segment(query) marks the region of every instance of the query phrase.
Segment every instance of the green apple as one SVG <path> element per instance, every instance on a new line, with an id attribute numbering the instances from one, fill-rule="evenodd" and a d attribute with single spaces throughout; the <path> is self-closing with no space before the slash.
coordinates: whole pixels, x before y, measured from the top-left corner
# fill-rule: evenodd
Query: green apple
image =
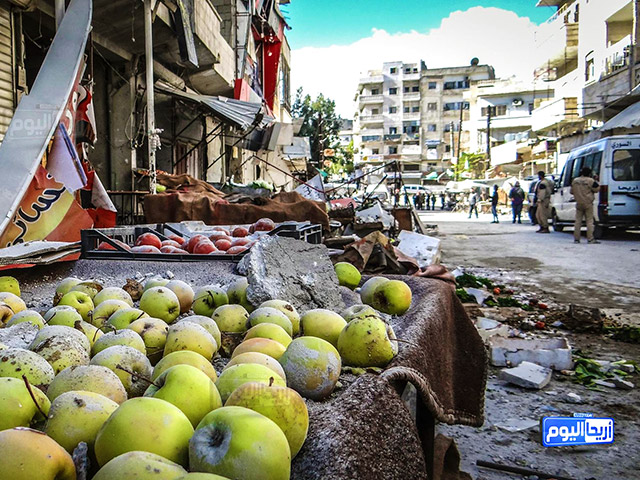
<path id="1" fill-rule="evenodd" d="M 188 444 L 194 430 L 189 420 L 180 409 L 168 402 L 157 398 L 143 397 L 128 400 L 121 404 L 104 424 L 98 433 L 95 443 L 95 454 L 99 465 L 102 466 L 112 459 L 124 453 L 136 451 L 144 451 L 156 454 L 181 465 L 186 466 L 188 462 Z"/>
<path id="2" fill-rule="evenodd" d="M 214 383 L 217 379 L 217 375 L 212 363 L 200 354 L 189 350 L 183 350 L 170 353 L 161 359 L 156 365 L 153 372 L 152 379 L 155 381 L 163 372 L 176 365 L 190 365 L 199 369 L 205 373 Z"/>
<path id="3" fill-rule="evenodd" d="M 126 391 L 129 398 L 141 396 L 147 388 L 153 369 L 149 361 L 145 355 L 134 348 L 122 345 L 117 345 L 106 348 L 91 359 L 91 365 L 98 365 L 106 367 L 112 370 L 120 379 Z"/>
<path id="4" fill-rule="evenodd" d="M 81 292 L 87 294 L 92 299 L 104 288 L 103 285 L 98 282 L 91 280 L 83 281 L 73 286 L 68 292 Z"/>
<path id="5" fill-rule="evenodd" d="M 134 279 L 130 278 L 126 280 L 126 284 L 122 287 L 131 297 L 134 301 L 138 301 L 141 297 L 144 291 L 143 285 Z"/>
<path id="6" fill-rule="evenodd" d="M 131 308 L 129 304 L 121 300 L 113 299 L 106 299 L 96 306 L 90 314 L 90 323 L 99 328 L 106 326 L 110 317 L 118 311 L 127 310 Z"/>
<path id="7" fill-rule="evenodd" d="M 318 401 L 328 397 L 333 392 L 341 371 L 341 359 L 339 353 L 331 343 L 316 337 L 303 336 L 294 339 L 280 359 L 287 378 L 287 385 L 300 393 L 303 397 Z"/>
<path id="8" fill-rule="evenodd" d="M 58 337 L 51 337 L 36 345 L 36 346 L 30 349 L 45 359 L 52 367 L 56 375 L 69 366 L 80 365 L 88 365 L 90 360 L 89 355 L 84 347 L 72 338 Z"/>
<path id="9" fill-rule="evenodd" d="M 118 300 L 123 301 L 129 305 L 129 307 L 133 307 L 133 301 L 130 295 L 126 291 L 121 288 L 117 287 L 108 287 L 103 289 L 98 293 L 97 293 L 93 299 L 94 305 L 97 306 L 106 300 Z"/>
<path id="10" fill-rule="evenodd" d="M 96 340 L 100 338 L 104 333 L 97 327 L 85 321 L 81 321 L 75 325 L 75 329 L 82 332 L 88 339 L 92 347 Z"/>
<path id="11" fill-rule="evenodd" d="M 249 316 L 248 321 L 252 327 L 261 323 L 271 323 L 279 325 L 286 331 L 289 336 L 293 336 L 293 329 L 292 324 L 288 317 L 284 313 L 277 309 L 270 307 L 260 307 L 252 312 Z"/>
<path id="12" fill-rule="evenodd" d="M 145 282 L 144 287 L 144 291 L 145 291 L 151 288 L 158 287 L 162 287 L 166 286 L 169 282 L 168 278 L 167 280 L 161 277 L 155 276 L 150 278 Z"/>
<path id="13" fill-rule="evenodd" d="M 189 350 L 200 354 L 209 360 L 211 360 L 218 349 L 216 342 L 212 335 L 200 325 L 194 323 L 183 321 L 170 326 L 168 332 L 164 350 L 164 355 L 181 350 Z"/>
<path id="14" fill-rule="evenodd" d="M 292 304 L 288 302 L 281 300 L 274 299 L 276 300 L 270 300 L 263 302 L 260 306 L 260 308 L 265 307 L 275 308 L 283 313 L 288 317 L 292 324 L 292 331 L 294 336 L 299 333 L 300 325 L 300 315 Z"/>
<path id="15" fill-rule="evenodd" d="M 192 315 L 178 320 L 178 322 L 186 321 L 190 322 L 195 323 L 201 326 L 211 334 L 216 341 L 216 345 L 220 346 L 222 342 L 221 337 L 221 332 L 217 324 L 211 317 L 207 317 L 200 315 Z"/>
<path id="16" fill-rule="evenodd" d="M 50 401 L 42 391 L 35 387 L 30 387 L 33 394 L 33 398 L 22 379 L 7 377 L 0 377 L 0 430 L 3 430 L 21 426 L 26 427 L 45 420 L 50 407 Z M 5 451 L 0 457 L 7 456 Z M 37 401 L 37 406 L 33 399 Z"/>
<path id="17" fill-rule="evenodd" d="M 45 389 L 53 381 L 55 374 L 54 370 L 45 359 L 35 353 L 25 349 L 15 348 L 8 348 L 0 351 L 0 377 L 12 377 L 21 379 L 24 374 L 30 384 Z"/>
<path id="18" fill-rule="evenodd" d="M 40 329 L 44 327 L 45 322 L 42 316 L 37 311 L 33 310 L 23 310 L 11 316 L 6 324 L 8 327 L 16 325 L 20 323 L 27 322 L 31 323 L 36 326 Z"/>
<path id="19" fill-rule="evenodd" d="M 57 285 L 56 290 L 54 295 L 53 304 L 56 305 L 58 304 L 60 299 L 74 287 L 80 283 L 82 283 L 80 279 L 73 277 L 69 277 L 64 279 Z"/>
<path id="20" fill-rule="evenodd" d="M 353 305 L 344 310 L 341 315 L 347 323 L 355 319 L 359 319 L 371 317 L 380 318 L 379 312 L 372 307 L 368 305 L 356 304 L 358 305 Z"/>
<path id="21" fill-rule="evenodd" d="M 162 357 L 169 327 L 167 323 L 159 319 L 149 317 L 147 318 L 141 318 L 131 323 L 127 328 L 137 333 L 142 338 L 146 350 L 146 354 L 152 365 L 157 363 Z"/>
<path id="22" fill-rule="evenodd" d="M 131 323 L 139 319 L 145 318 L 149 318 L 148 314 L 141 310 L 136 308 L 129 308 L 116 311 L 110 316 L 107 323 L 112 326 L 117 330 L 121 329 L 128 328 Z"/>
<path id="23" fill-rule="evenodd" d="M 139 334 L 132 330 L 128 329 L 123 329 L 112 332 L 108 332 L 96 340 L 92 348 L 92 355 L 94 356 L 109 347 L 117 345 L 125 345 L 133 348 L 139 351 L 145 355 L 147 355 L 145 343 Z"/>
<path id="24" fill-rule="evenodd" d="M 360 290 L 360 295 L 362 303 L 368 305 L 373 306 L 373 294 L 376 288 L 381 285 L 389 281 L 387 278 L 381 277 L 372 277 L 363 284 Z"/>
<path id="25" fill-rule="evenodd" d="M 196 472 L 193 472 L 177 478 L 173 480 L 231 480 L 227 477 L 224 477 L 216 474 Z"/>
<path id="26" fill-rule="evenodd" d="M 361 319 L 356 319 L 349 322 L 340 335 L 338 341 L 338 350 L 345 364 L 356 367 L 385 367 L 397 353 L 397 345 L 393 331 L 385 322 L 378 318 L 370 317 Z"/>
<path id="27" fill-rule="evenodd" d="M 325 309 L 312 309 L 304 313 L 301 318 L 301 331 L 304 336 L 312 336 L 324 339 L 334 346 L 337 346 L 337 341 L 341 332 L 346 325 L 346 322 L 343 317 L 336 313 Z"/>
<path id="28" fill-rule="evenodd" d="M 172 280 L 164 286 L 175 293 L 179 300 L 180 306 L 180 312 L 185 313 L 189 311 L 193 302 L 194 298 L 194 292 L 191 286 L 186 283 L 180 280 Z"/>
<path id="29" fill-rule="evenodd" d="M 9 276 L 0 276 L 0 292 L 9 292 L 19 297 L 21 295 L 19 283 L 17 279 L 13 277 Z"/>
<path id="30" fill-rule="evenodd" d="M 4 303 L 0 303 L 0 327 L 5 326 L 10 320 L 14 315 L 14 311 L 12 309 L 9 305 Z"/>
<path id="31" fill-rule="evenodd" d="M 189 463 L 191 471 L 211 473 L 235 479 L 256 479 L 289 480 L 291 455 L 287 438 L 277 424 L 265 416 L 247 408 L 235 406 L 217 408 L 202 419 L 189 443 Z"/>
<path id="32" fill-rule="evenodd" d="M 186 472 L 182 466 L 170 461 L 163 457 L 152 453 L 141 451 L 132 451 L 120 455 L 112 459 L 103 466 L 91 480 L 176 480 L 177 476 L 184 475 Z"/>
<path id="33" fill-rule="evenodd" d="M 285 372 L 279 362 L 271 356 L 258 352 L 245 352 L 237 355 L 230 360 L 224 368 L 223 371 L 234 365 L 252 363 L 264 365 L 282 378 L 286 378 Z"/>
<path id="34" fill-rule="evenodd" d="M 372 306 L 382 312 L 393 315 L 402 315 L 410 308 L 412 299 L 412 293 L 410 288 L 405 282 L 398 280 L 391 280 L 380 285 L 374 290 Z"/>
<path id="35" fill-rule="evenodd" d="M 265 338 L 274 340 L 280 343 L 286 348 L 292 340 L 290 335 L 279 325 L 268 323 L 261 323 L 249 329 L 245 335 L 245 339 L 258 338 Z"/>
<path id="36" fill-rule="evenodd" d="M 71 454 L 80 442 L 85 442 L 92 453 L 96 436 L 99 430 L 112 413 L 118 408 L 118 403 L 102 395 L 93 392 L 83 391 L 70 391 L 60 395 L 52 402 L 44 432 L 57 442 Z"/>
<path id="37" fill-rule="evenodd" d="M 207 413 L 222 406 L 222 401 L 213 381 L 203 372 L 197 368 L 189 365 L 176 365 L 164 371 L 147 389 L 144 396 L 158 398 L 167 401 L 180 409 L 190 420 L 194 428 Z"/>
<path id="38" fill-rule="evenodd" d="M 193 312 L 197 315 L 212 317 L 214 312 L 219 306 L 229 304 L 229 300 L 225 291 L 219 287 L 213 286 L 207 286 L 196 290 L 192 307 Z"/>
<path id="39" fill-rule="evenodd" d="M 16 314 L 22 311 L 27 309 L 25 302 L 18 296 L 10 292 L 0 292 L 0 303 L 4 303 L 8 305 L 12 310 L 14 314 Z"/>
<path id="40" fill-rule="evenodd" d="M 76 310 L 82 317 L 84 321 L 89 321 L 90 312 L 94 309 L 94 306 L 91 297 L 86 293 L 72 290 L 63 296 L 58 303 L 58 305 L 68 305 L 76 309 Z"/>
<path id="41" fill-rule="evenodd" d="M 82 316 L 77 311 L 74 307 L 67 305 L 57 305 L 48 310 L 44 315 L 44 319 L 47 325 L 60 325 L 74 328 L 76 322 L 82 322 L 83 320 Z"/>
<path id="42" fill-rule="evenodd" d="M 180 314 L 180 305 L 178 297 L 170 289 L 163 287 L 151 287 L 144 292 L 139 303 L 140 309 L 147 313 L 150 317 L 158 318 L 168 323 L 172 323 Z"/>
<path id="43" fill-rule="evenodd" d="M 245 340 L 235 348 L 231 356 L 233 358 L 238 355 L 248 352 L 256 352 L 263 353 L 277 360 L 284 354 L 286 347 L 280 342 L 266 338 L 260 338 L 256 337 Z"/>
<path id="44" fill-rule="evenodd" d="M 294 390 L 287 387 L 272 386 L 251 382 L 246 383 L 235 389 L 226 401 L 225 406 L 238 406 L 248 408 L 262 414 L 276 423 L 281 429 L 288 440 L 292 457 L 295 457 L 301 448 L 306 438 L 309 425 L 309 417 L 306 405 L 302 397 Z"/>
<path id="45" fill-rule="evenodd" d="M 29 348 L 32 350 L 40 344 L 55 337 L 72 340 L 81 345 L 88 354 L 91 349 L 91 344 L 88 338 L 80 331 L 74 328 L 62 325 L 48 325 L 38 331 Z"/>
<path id="46" fill-rule="evenodd" d="M 249 316 L 248 312 L 243 306 L 234 304 L 228 304 L 216 308 L 212 315 L 212 317 L 221 332 L 230 333 L 244 333 L 247 329 L 247 320 Z"/>
<path id="47" fill-rule="evenodd" d="M 0 470 L 3 479 L 10 480 L 76 480 L 76 469 L 72 458 L 68 452 L 47 435 L 35 430 L 22 428 L 0 431 L 0 451 L 4 452 L 0 457 Z"/>
<path id="48" fill-rule="evenodd" d="M 81 390 L 100 394 L 110 399 L 119 404 L 123 403 L 127 398 L 127 393 L 120 379 L 113 371 L 106 367 L 95 365 L 89 365 L 87 366 L 72 366 L 65 369 L 56 376 L 47 389 L 47 395 L 50 401 L 54 401 L 57 397 L 66 392 Z"/>
<path id="49" fill-rule="evenodd" d="M 227 290 L 226 291 L 230 304 L 234 304 L 241 305 L 249 312 L 253 311 L 255 307 L 248 301 L 247 296 L 248 280 L 246 277 L 242 277 L 235 280 L 227 286 Z"/>
<path id="50" fill-rule="evenodd" d="M 242 384 L 250 382 L 256 382 L 268 385 L 286 386 L 286 381 L 269 368 L 259 364 L 237 364 L 223 370 L 215 384 L 220 394 L 222 401 L 225 402 L 231 393 Z"/>
<path id="51" fill-rule="evenodd" d="M 360 284 L 361 278 L 361 273 L 356 267 L 351 264 L 347 262 L 339 262 L 334 265 L 334 269 L 338 279 L 340 285 L 345 286 L 353 290 Z"/>

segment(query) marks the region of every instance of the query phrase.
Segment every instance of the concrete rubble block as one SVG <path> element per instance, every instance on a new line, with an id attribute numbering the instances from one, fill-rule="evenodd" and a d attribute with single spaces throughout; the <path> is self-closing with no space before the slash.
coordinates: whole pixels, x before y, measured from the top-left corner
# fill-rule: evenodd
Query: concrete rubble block
<path id="1" fill-rule="evenodd" d="M 328 249 L 323 245 L 316 245 L 289 238 L 276 236 L 263 236 L 251 249 L 238 265 L 238 271 L 247 276 L 249 284 L 247 291 L 247 299 L 254 305 L 258 305 L 268 300 L 279 299 L 289 301 L 294 307 L 302 312 L 310 309 L 323 308 L 341 312 L 345 307 L 340 291 L 338 280 L 328 254 Z"/>
<path id="2" fill-rule="evenodd" d="M 408 231 L 402 230 L 398 237 L 399 242 L 398 250 L 411 257 L 415 258 L 420 267 L 426 267 L 433 264 L 439 264 L 441 259 L 441 240 L 436 238 Z"/>
<path id="3" fill-rule="evenodd" d="M 506 338 L 498 336 L 494 336 L 489 339 L 489 345 L 492 365 L 497 366 L 518 365 L 524 361 L 535 363 L 539 365 L 557 370 L 572 370 L 573 364 L 571 348 L 566 338 L 536 338 L 532 339 L 514 338 Z"/>
<path id="4" fill-rule="evenodd" d="M 27 349 L 35 337 L 39 330 L 38 327 L 28 322 L 24 322 L 12 326 L 0 329 L 0 350 L 3 346 L 9 348 L 18 348 Z"/>
<path id="5" fill-rule="evenodd" d="M 552 374 L 552 370 L 534 363 L 524 361 L 517 366 L 517 367 L 505 369 L 500 372 L 500 378 L 508 382 L 521 387 L 531 389 L 542 389 L 550 382 Z"/>
<path id="6" fill-rule="evenodd" d="M 496 335 L 504 337 L 508 337 L 509 333 L 509 327 L 494 320 L 484 317 L 480 317 L 476 320 L 475 325 L 481 338 L 486 342 L 492 336 Z"/>

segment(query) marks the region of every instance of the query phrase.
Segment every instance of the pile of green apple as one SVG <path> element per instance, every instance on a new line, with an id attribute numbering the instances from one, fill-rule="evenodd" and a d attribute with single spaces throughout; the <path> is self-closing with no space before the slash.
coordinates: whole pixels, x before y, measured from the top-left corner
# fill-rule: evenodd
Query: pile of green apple
<path id="1" fill-rule="evenodd" d="M 75 479 L 75 467 L 70 455 L 80 442 L 86 442 L 95 479 L 289 479 L 291 459 L 302 449 L 310 423 L 305 398 L 318 401 L 327 398 L 335 389 L 343 364 L 358 367 L 385 367 L 398 351 L 393 331 L 371 304 L 385 307 L 393 303 L 367 297 L 388 280 L 374 277 L 362 286 L 362 304 L 351 307 L 340 314 L 319 308 L 300 314 L 287 300 L 271 300 L 255 307 L 247 301 L 247 279 L 241 278 L 224 287 L 211 285 L 195 290 L 185 282 L 154 277 L 145 283 L 137 303 L 125 289 L 70 277 L 57 284 L 52 306 L 46 313 L 28 309 L 20 294 L 20 286 L 13 277 L 0 277 L 0 327 L 9 327 L 27 321 L 39 329 L 27 350 L 0 345 L 0 451 L 0 471 L 5 479 Z M 222 354 L 231 357 L 222 371 L 216 372 L 212 360 Z M 241 339 L 228 353 L 220 347 L 230 338 Z"/>

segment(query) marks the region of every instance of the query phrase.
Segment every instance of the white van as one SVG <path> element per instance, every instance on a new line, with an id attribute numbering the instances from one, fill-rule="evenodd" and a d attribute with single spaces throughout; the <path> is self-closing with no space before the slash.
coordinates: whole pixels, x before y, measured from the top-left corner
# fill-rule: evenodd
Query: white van
<path id="1" fill-rule="evenodd" d="M 570 192 L 571 183 L 583 167 L 591 168 L 600 186 L 599 192 L 595 196 L 594 205 L 595 237 L 601 237 L 610 226 L 625 229 L 640 226 L 640 135 L 608 137 L 582 146 L 571 151 L 560 178 L 556 183 L 556 188 L 552 198 L 552 219 L 554 230 L 559 231 L 574 224 L 576 208 L 574 199 Z"/>

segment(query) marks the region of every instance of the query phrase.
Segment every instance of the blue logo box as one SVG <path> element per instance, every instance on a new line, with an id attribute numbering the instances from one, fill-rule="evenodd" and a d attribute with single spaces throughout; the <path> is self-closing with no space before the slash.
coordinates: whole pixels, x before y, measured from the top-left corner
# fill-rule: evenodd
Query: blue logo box
<path id="1" fill-rule="evenodd" d="M 601 444 L 609 444 L 614 442 L 614 419 L 609 417 L 573 416 L 575 417 L 543 417 L 541 421 L 541 429 L 542 445 L 548 447 Z"/>

